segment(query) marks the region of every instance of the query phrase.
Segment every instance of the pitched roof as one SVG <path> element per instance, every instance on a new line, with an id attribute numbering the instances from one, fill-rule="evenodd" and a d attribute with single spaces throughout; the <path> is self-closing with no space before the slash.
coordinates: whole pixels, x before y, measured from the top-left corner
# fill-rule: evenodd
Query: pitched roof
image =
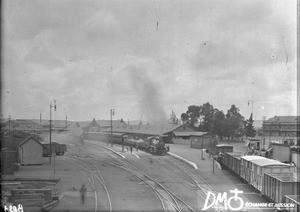
<path id="1" fill-rule="evenodd" d="M 134 133 L 141 134 L 158 135 L 162 135 L 173 131 L 182 126 L 183 124 L 178 125 L 166 124 L 148 125 L 123 125 L 125 124 L 118 126 L 113 126 L 113 131 L 115 132 Z M 106 130 L 103 131 L 110 131 L 110 129 Z"/>
<path id="2" fill-rule="evenodd" d="M 269 119 L 265 121 L 264 122 L 263 124 L 280 123 L 292 123 L 296 124 L 296 123 L 300 124 L 300 116 L 276 116 L 274 117 Z"/>
<path id="3" fill-rule="evenodd" d="M 30 140 L 33 140 L 42 146 L 43 146 L 41 143 L 34 138 L 32 137 L 28 137 L 28 138 L 18 144 L 18 146 L 22 146 L 27 142 Z"/>
<path id="4" fill-rule="evenodd" d="M 44 130 L 44 128 L 39 124 L 31 120 L 19 119 L 15 119 L 17 120 L 11 120 L 4 123 L 5 127 L 9 127 L 10 124 L 10 127 L 15 129 L 18 130 L 23 130 L 27 131 L 32 130 Z"/>

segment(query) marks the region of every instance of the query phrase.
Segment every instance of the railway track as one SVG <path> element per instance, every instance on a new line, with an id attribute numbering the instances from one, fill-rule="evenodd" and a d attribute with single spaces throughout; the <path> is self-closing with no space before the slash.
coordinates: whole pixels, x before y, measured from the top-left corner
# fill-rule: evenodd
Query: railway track
<path id="1" fill-rule="evenodd" d="M 163 211 L 167 212 L 171 211 L 175 211 L 182 212 L 176 200 L 172 195 L 167 193 L 167 191 L 163 188 L 159 186 L 158 186 L 156 182 L 152 180 L 149 180 L 149 178 L 145 178 L 144 174 L 139 172 L 136 167 L 134 167 L 130 164 L 119 164 L 123 162 L 121 160 L 117 160 L 118 163 L 113 162 L 109 161 L 103 161 L 106 163 L 119 168 L 122 166 L 122 169 L 127 171 L 131 173 L 136 176 L 151 188 L 159 198 L 162 205 Z M 85 150 L 73 150 L 73 154 L 67 156 L 75 160 L 80 161 L 86 163 L 88 163 L 85 159 L 88 158 L 96 162 L 97 155 L 96 155 Z M 85 171 L 89 172 L 91 177 L 87 176 L 93 188 L 95 187 L 94 185 L 94 181 L 93 177 L 95 172 L 89 168 L 83 165 L 77 164 L 76 165 L 82 167 Z M 98 146 L 102 148 L 110 155 L 116 160 L 117 159 L 114 154 L 110 152 L 105 148 L 100 145 Z M 102 184 L 104 181 L 102 176 L 101 174 L 100 179 L 96 178 L 102 181 Z M 108 195 L 108 190 L 105 186 L 105 189 Z M 89 163 L 89 164 L 95 167 L 95 164 L 93 164 Z M 110 211 L 112 211 L 112 207 L 110 206 Z M 96 192 L 95 194 L 95 198 L 97 198 Z M 98 172 L 101 173 L 100 171 L 98 168 Z M 97 205 L 95 209 L 96 212 Z M 111 205 L 111 201 L 110 200 L 110 205 Z M 96 205 L 96 201 L 95 204 Z"/>
<path id="2" fill-rule="evenodd" d="M 190 168 L 183 164 L 182 163 L 181 161 L 176 160 L 176 164 L 171 160 L 175 160 L 167 157 L 167 160 L 171 161 L 170 164 L 171 164 L 176 168 L 182 171 L 183 174 L 192 181 L 194 185 L 198 187 L 207 197 L 208 192 L 210 192 L 216 195 L 216 197 L 218 193 L 199 173 L 195 170 Z M 231 211 L 229 208 L 225 207 L 224 203 L 222 202 L 218 202 L 218 204 L 214 207 L 212 208 L 216 211 Z"/>
<path id="3" fill-rule="evenodd" d="M 180 212 L 185 211 L 199 211 L 199 208 L 194 208 L 175 193 L 176 191 L 173 192 L 169 189 L 168 189 L 156 180 L 152 178 L 144 172 L 129 162 L 123 159 L 117 157 L 110 152 L 108 154 L 112 155 L 116 162 L 104 161 L 111 165 L 122 169 L 129 172 L 137 177 L 146 184 L 153 190 L 160 200 L 164 211 L 166 212 L 171 211 L 176 211 Z M 205 200 L 208 192 L 212 192 L 216 194 L 217 192 L 196 172 L 183 164 L 179 163 L 178 164 L 178 160 L 172 159 L 168 157 L 163 157 L 170 161 L 168 165 L 172 164 L 173 168 L 169 168 L 157 165 L 160 162 L 156 159 L 152 159 L 157 162 L 152 163 L 157 169 L 176 179 L 184 184 L 185 188 L 188 188 L 203 200 Z M 225 208 L 223 204 L 219 203 L 220 204 L 216 206 L 211 208 L 212 211 L 224 211 L 223 208 Z M 86 155 L 82 151 L 79 153 L 83 157 Z M 96 145 L 98 146 L 106 151 L 108 151 L 100 145 Z M 90 156 L 94 155 L 89 152 L 86 153 Z M 174 173 L 176 169 L 182 171 Z"/>
<path id="4" fill-rule="evenodd" d="M 98 185 L 95 181 L 95 179 L 99 181 L 105 191 L 107 199 L 107 206 L 102 206 L 104 207 L 99 210 L 103 211 L 112 211 L 112 205 L 111 198 L 104 180 L 100 170 L 96 165 L 90 162 L 85 159 L 72 156 L 68 156 L 68 157 L 74 159 L 72 160 L 76 160 L 76 164 L 75 162 L 71 162 L 75 165 L 79 167 L 83 170 L 85 170 L 81 172 L 86 176 L 90 183 L 94 191 L 95 201 L 95 211 L 97 211 L 98 209 L 98 202 L 97 185 Z"/>
<path id="5" fill-rule="evenodd" d="M 117 162 L 118 163 L 106 162 L 109 164 L 127 171 L 137 177 L 146 184 L 153 190 L 160 200 L 164 211 L 166 212 L 171 211 L 179 211 L 177 212 L 190 211 L 195 212 L 195 210 L 187 203 L 181 198 L 173 192 L 172 192 L 156 180 L 152 178 L 140 169 L 129 162 L 120 158 L 116 157 L 114 157 Z M 106 149 L 100 145 L 97 145 L 101 148 Z"/>

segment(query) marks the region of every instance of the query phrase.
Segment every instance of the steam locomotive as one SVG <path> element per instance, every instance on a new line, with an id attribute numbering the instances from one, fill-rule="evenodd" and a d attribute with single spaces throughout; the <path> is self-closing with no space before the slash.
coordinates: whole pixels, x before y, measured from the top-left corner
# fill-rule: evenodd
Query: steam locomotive
<path id="1" fill-rule="evenodd" d="M 125 140 L 125 145 L 126 145 L 139 148 L 149 152 L 153 154 L 159 155 L 163 155 L 167 153 L 168 149 L 160 136 L 152 136 L 145 139 L 139 139 L 137 140 L 132 138 L 126 139 Z"/>
<path id="2" fill-rule="evenodd" d="M 129 138 L 127 134 L 123 133 L 111 133 L 91 132 L 85 132 L 83 136 L 83 138 L 93 140 L 98 140 L 105 141 L 110 143 L 123 145 L 131 147 L 140 149 L 151 153 L 157 155 L 163 155 L 167 153 L 168 149 L 165 144 L 165 143 L 162 138 L 162 136 L 151 136 L 144 139 L 133 138 Z"/>

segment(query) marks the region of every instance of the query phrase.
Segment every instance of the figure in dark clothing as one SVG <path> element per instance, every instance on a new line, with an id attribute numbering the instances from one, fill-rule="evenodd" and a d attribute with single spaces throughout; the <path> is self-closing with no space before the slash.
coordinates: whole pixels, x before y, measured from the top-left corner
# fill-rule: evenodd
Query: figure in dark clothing
<path id="1" fill-rule="evenodd" d="M 81 203 L 82 204 L 84 204 L 85 200 L 85 198 L 87 190 L 85 186 L 85 185 L 84 183 L 80 189 Z"/>
<path id="2" fill-rule="evenodd" d="M 130 146 L 130 151 L 132 154 L 132 146 Z"/>

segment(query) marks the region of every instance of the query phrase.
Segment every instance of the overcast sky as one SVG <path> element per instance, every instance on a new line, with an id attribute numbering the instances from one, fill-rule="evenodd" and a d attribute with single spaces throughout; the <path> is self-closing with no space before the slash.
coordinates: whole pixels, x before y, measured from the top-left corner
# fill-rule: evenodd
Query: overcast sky
<path id="1" fill-rule="evenodd" d="M 5 0 L 2 4 L 2 44 L 1 95 L 2 117 L 23 118 L 39 118 L 41 112 L 44 119 L 48 119 L 50 101 L 56 99 L 57 110 L 52 117 L 56 119 L 64 119 L 67 113 L 69 120 L 110 119 L 110 108 L 116 109 L 114 119 L 135 120 L 133 119 L 154 120 L 168 117 L 173 109 L 178 117 L 192 104 L 199 105 L 208 102 L 226 113 L 232 104 L 236 104 L 244 118 L 249 118 L 251 111 L 248 100 L 253 102 L 254 119 L 270 118 L 276 115 L 296 115 L 296 0 L 211 0 L 181 1 L 167 0 L 161 1 L 105 0 L 48 0 Z"/>

